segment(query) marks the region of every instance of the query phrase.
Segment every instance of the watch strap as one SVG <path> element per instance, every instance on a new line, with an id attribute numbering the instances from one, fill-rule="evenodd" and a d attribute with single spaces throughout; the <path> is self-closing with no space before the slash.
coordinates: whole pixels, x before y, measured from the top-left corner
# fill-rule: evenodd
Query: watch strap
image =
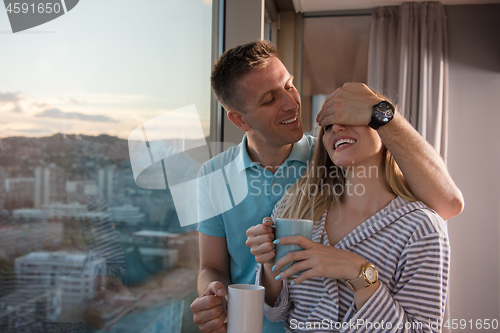
<path id="1" fill-rule="evenodd" d="M 349 280 L 346 281 L 347 283 L 353 291 L 354 291 L 365 288 L 371 285 L 371 284 L 368 283 L 364 277 L 365 276 L 362 276 Z"/>
<path id="2" fill-rule="evenodd" d="M 372 117 L 371 121 L 369 122 L 368 126 L 375 130 L 377 130 L 382 126 L 378 120 L 376 118 Z"/>
<path id="3" fill-rule="evenodd" d="M 375 266 L 374 265 L 370 263 L 365 263 L 361 268 L 360 273 L 357 278 L 346 280 L 347 285 L 354 291 L 365 288 L 377 282 L 378 280 L 378 273 Z M 372 271 L 375 275 L 375 276 L 372 282 L 370 279 L 367 275 L 367 270 L 372 270 Z"/>

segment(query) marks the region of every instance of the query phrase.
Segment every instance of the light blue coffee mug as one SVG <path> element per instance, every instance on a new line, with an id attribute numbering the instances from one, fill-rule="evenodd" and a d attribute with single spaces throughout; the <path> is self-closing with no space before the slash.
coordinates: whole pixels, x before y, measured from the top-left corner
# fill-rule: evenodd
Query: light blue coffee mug
<path id="1" fill-rule="evenodd" d="M 314 222 L 311 220 L 304 219 L 282 218 L 276 218 L 273 226 L 276 228 L 275 233 L 276 240 L 283 237 L 300 235 L 310 240 L 312 239 L 312 235 Z M 290 252 L 302 250 L 304 249 L 298 245 L 294 244 L 287 244 L 283 245 L 278 243 L 275 249 L 276 253 L 275 260 L 275 265 L 277 261 Z M 294 262 L 291 262 L 280 269 L 280 272 L 282 272 L 290 267 Z"/>

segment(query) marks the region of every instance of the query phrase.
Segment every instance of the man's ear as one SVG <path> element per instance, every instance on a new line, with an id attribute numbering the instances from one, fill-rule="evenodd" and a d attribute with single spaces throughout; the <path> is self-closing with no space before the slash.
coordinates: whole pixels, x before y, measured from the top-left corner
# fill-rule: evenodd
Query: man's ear
<path id="1" fill-rule="evenodd" d="M 227 111 L 227 115 L 230 121 L 234 124 L 240 129 L 246 132 L 250 130 L 251 128 L 249 124 L 245 121 L 245 116 L 242 112 L 233 110 Z"/>

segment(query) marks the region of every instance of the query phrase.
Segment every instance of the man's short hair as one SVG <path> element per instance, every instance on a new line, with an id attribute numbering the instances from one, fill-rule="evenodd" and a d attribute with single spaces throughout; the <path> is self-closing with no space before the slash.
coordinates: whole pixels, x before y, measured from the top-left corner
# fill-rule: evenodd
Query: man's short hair
<path id="1" fill-rule="evenodd" d="M 239 95 L 239 80 L 245 75 L 251 72 L 265 68 L 268 64 L 271 58 L 275 57 L 278 58 L 278 52 L 275 46 L 268 42 L 261 40 L 237 46 L 224 52 L 215 65 L 211 75 L 211 84 L 215 95 L 218 100 L 226 110 L 235 110 L 244 111 L 244 106 Z"/>

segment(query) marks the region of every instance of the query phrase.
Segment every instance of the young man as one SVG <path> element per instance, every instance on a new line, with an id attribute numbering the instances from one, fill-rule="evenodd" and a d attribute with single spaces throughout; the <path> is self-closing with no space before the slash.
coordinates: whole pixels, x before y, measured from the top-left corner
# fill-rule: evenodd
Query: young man
<path id="1" fill-rule="evenodd" d="M 202 218 L 205 214 L 207 219 L 199 223 L 200 251 L 200 271 L 198 281 L 198 297 L 191 305 L 195 322 L 203 332 L 226 332 L 225 294 L 230 283 L 254 283 L 256 262 L 245 243 L 247 229 L 261 222 L 264 216 L 270 216 L 272 210 L 287 188 L 297 180 L 305 170 L 314 148 L 314 138 L 304 136 L 300 117 L 301 113 L 300 97 L 293 84 L 293 79 L 279 59 L 276 49 L 268 42 L 258 41 L 236 47 L 225 52 L 215 65 L 211 79 L 215 95 L 227 112 L 228 118 L 246 134 L 241 143 L 204 164 L 201 171 L 202 175 L 209 175 L 217 170 L 224 169 L 228 175 L 222 185 L 206 177 L 199 181 L 198 209 Z M 451 179 L 441 158 L 436 152 L 398 112 L 392 113 L 393 117 L 377 118 L 378 106 L 383 101 L 365 85 L 357 83 L 348 83 L 329 96 L 317 118 L 318 123 L 323 126 L 335 123 L 349 125 L 370 125 L 378 130 L 380 136 L 397 161 L 415 195 L 445 219 L 449 218 L 461 212 L 463 205 L 462 195 Z M 219 214 L 218 206 L 224 191 L 230 190 L 234 192 L 248 185 L 235 186 L 226 180 L 234 175 L 241 175 L 243 171 L 248 184 L 249 193 L 231 209 Z M 271 323 L 265 319 L 264 332 L 284 332 L 283 323 Z"/>

